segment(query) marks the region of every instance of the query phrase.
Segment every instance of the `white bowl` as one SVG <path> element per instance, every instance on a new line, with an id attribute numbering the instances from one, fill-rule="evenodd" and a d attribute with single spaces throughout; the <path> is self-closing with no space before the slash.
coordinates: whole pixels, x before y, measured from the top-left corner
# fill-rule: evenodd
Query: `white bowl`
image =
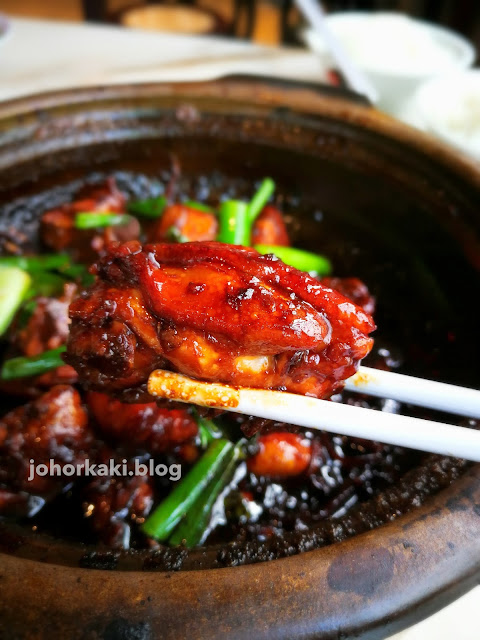
<path id="1" fill-rule="evenodd" d="M 409 103 L 409 110 L 417 120 L 418 125 L 426 131 L 437 136 L 476 159 L 480 160 L 480 69 L 474 69 L 447 75 L 430 81 L 421 86 Z"/>
<path id="2" fill-rule="evenodd" d="M 453 71 L 470 67 L 476 58 L 475 47 L 466 39 L 449 30 L 398 13 L 382 12 L 343 12 L 328 15 L 326 19 L 328 26 L 341 43 L 354 62 L 369 78 L 379 93 L 378 106 L 394 114 L 401 103 L 408 99 L 420 84 L 431 78 Z M 321 37 L 313 29 L 306 29 L 303 33 L 304 40 L 310 48 L 324 56 L 329 54 Z"/>

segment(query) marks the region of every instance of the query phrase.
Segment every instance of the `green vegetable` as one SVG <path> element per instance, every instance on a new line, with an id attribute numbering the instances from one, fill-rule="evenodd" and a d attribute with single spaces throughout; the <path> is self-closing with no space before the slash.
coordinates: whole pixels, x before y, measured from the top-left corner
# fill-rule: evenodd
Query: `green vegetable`
<path id="1" fill-rule="evenodd" d="M 35 311 L 38 304 L 36 300 L 27 300 L 20 310 L 18 315 L 17 322 L 17 326 L 22 329 L 26 326 L 29 320 Z"/>
<path id="2" fill-rule="evenodd" d="M 46 273 L 50 271 L 58 271 L 60 275 L 67 279 L 80 281 L 82 285 L 86 286 L 94 282 L 94 277 L 88 273 L 88 268 L 81 264 L 70 263 L 70 257 L 66 254 L 47 254 L 36 256 L 8 256 L 0 258 L 0 267 L 17 267 L 34 275 L 33 291 L 37 288 L 37 280 L 40 279 L 46 288 L 42 291 L 41 287 L 38 287 L 40 293 L 35 295 L 53 295 L 47 292 L 48 286 L 53 291 L 55 282 L 58 290 L 60 283 L 59 275 Z"/>
<path id="3" fill-rule="evenodd" d="M 200 441 L 202 448 L 206 448 L 210 443 L 216 439 L 220 438 L 222 436 L 222 432 L 212 420 L 202 417 L 197 414 L 196 419 L 198 424 L 199 430 Z"/>
<path id="4" fill-rule="evenodd" d="M 248 212 L 250 223 L 253 223 L 258 215 L 269 200 L 275 189 L 275 182 L 270 178 L 265 178 L 250 202 Z"/>
<path id="5" fill-rule="evenodd" d="M 142 528 L 147 535 L 159 541 L 166 541 L 181 519 L 188 511 L 196 500 L 202 493 L 233 448 L 233 444 L 229 441 L 224 439 L 217 439 L 211 443 L 206 451 L 185 477 L 178 483 L 166 498 L 145 521 Z"/>
<path id="6" fill-rule="evenodd" d="M 97 228 L 126 225 L 132 220 L 131 216 L 124 214 L 98 213 L 93 212 L 81 212 L 76 214 L 75 219 L 75 228 L 82 230 L 87 230 Z"/>
<path id="7" fill-rule="evenodd" d="M 67 266 L 70 262 L 70 257 L 66 254 L 46 254 L 39 256 L 8 256 L 0 258 L 0 267 L 17 267 L 31 273 L 34 273 L 38 271 L 55 270 Z"/>
<path id="8" fill-rule="evenodd" d="M 9 380 L 39 375 L 54 369 L 64 364 L 61 355 L 66 349 L 65 345 L 54 349 L 50 350 L 36 356 L 30 357 L 18 357 L 5 361 L 0 373 L 1 380 Z"/>
<path id="9" fill-rule="evenodd" d="M 184 544 L 187 548 L 191 548 L 201 543 L 206 535 L 210 521 L 213 507 L 217 499 L 233 478 L 238 461 L 242 457 L 243 453 L 242 449 L 243 441 L 241 441 L 229 452 L 224 461 L 215 474 L 207 486 L 169 539 L 169 543 L 173 546 Z"/>
<path id="10" fill-rule="evenodd" d="M 250 246 L 251 225 L 249 220 L 248 205 L 242 202 L 235 200 L 229 200 L 222 203 L 219 211 L 220 223 L 220 231 L 217 239 L 220 242 L 237 245 Z"/>
<path id="11" fill-rule="evenodd" d="M 79 282 L 82 286 L 86 287 L 94 283 L 95 277 L 89 272 L 88 267 L 82 264 L 75 264 L 73 263 L 59 269 L 60 273 L 68 279 L 73 280 Z"/>
<path id="12" fill-rule="evenodd" d="M 31 284 L 32 280 L 29 274 L 25 271 L 15 266 L 2 266 L 0 269 L 0 335 L 3 335 L 8 328 L 16 312 L 20 307 Z"/>
<path id="13" fill-rule="evenodd" d="M 205 204 L 195 201 L 188 200 L 190 201 L 184 201 L 183 205 L 187 206 L 187 207 L 208 213 L 214 213 L 214 209 L 211 207 Z"/>
<path id="14" fill-rule="evenodd" d="M 167 203 L 167 199 L 163 196 L 159 196 L 142 200 L 130 202 L 127 207 L 129 212 L 135 215 L 151 218 L 158 218 L 162 215 Z"/>
<path id="15" fill-rule="evenodd" d="M 40 271 L 35 274 L 25 298 L 30 298 L 39 296 L 52 297 L 60 294 L 63 290 L 64 285 L 66 281 L 64 278 L 59 275 L 45 271 Z"/>
<path id="16" fill-rule="evenodd" d="M 302 271 L 305 271 L 316 276 L 325 276 L 331 273 L 331 264 L 329 260 L 323 256 L 298 249 L 289 247 L 264 245 L 260 244 L 253 247 L 261 254 L 274 254 L 286 264 Z"/>

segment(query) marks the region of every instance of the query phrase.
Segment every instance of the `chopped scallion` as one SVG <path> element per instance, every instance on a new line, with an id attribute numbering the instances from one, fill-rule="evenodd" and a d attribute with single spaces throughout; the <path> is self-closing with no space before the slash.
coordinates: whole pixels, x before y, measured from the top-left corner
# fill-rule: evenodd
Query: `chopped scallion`
<path id="1" fill-rule="evenodd" d="M 268 201 L 275 190 L 275 182 L 270 178 L 265 178 L 251 200 L 248 206 L 248 214 L 250 223 L 253 223 Z"/>
<path id="2" fill-rule="evenodd" d="M 27 272 L 34 273 L 38 271 L 51 270 L 55 270 L 64 267 L 70 263 L 70 257 L 66 254 L 44 254 L 46 255 L 32 256 L 5 256 L 0 258 L 0 267 L 17 267 Z"/>
<path id="3" fill-rule="evenodd" d="M 142 528 L 147 535 L 159 541 L 166 541 L 174 529 L 215 475 L 218 468 L 222 466 L 224 460 L 229 454 L 233 448 L 233 444 L 229 440 L 219 439 L 212 442 L 204 454 L 181 481 L 177 484 L 171 492 L 146 520 Z"/>
<path id="4" fill-rule="evenodd" d="M 249 246 L 250 242 L 251 226 L 249 219 L 248 208 L 248 204 L 235 200 L 229 200 L 222 203 L 219 211 L 220 223 L 220 231 L 217 239 L 220 242 L 237 245 Z"/>
<path id="5" fill-rule="evenodd" d="M 26 294 L 25 298 L 31 298 L 39 296 L 52 297 L 62 293 L 65 282 L 66 284 L 66 279 L 57 274 L 46 271 L 40 271 L 36 273 Z"/>
<path id="6" fill-rule="evenodd" d="M 162 215 L 167 203 L 167 198 L 163 196 L 159 196 L 131 202 L 127 206 L 128 211 L 134 215 L 152 218 L 158 218 Z"/>
<path id="7" fill-rule="evenodd" d="M 205 489 L 193 505 L 170 538 L 169 543 L 173 546 L 184 544 L 187 548 L 191 548 L 203 542 L 208 531 L 208 526 L 210 522 L 214 504 L 222 492 L 229 484 L 233 478 L 238 461 L 243 454 L 243 440 L 228 453 L 223 464 L 217 471 Z"/>
<path id="8" fill-rule="evenodd" d="M 212 420 L 208 419 L 197 414 L 196 418 L 199 430 L 200 441 L 202 448 L 206 448 L 210 443 L 216 439 L 220 438 L 222 436 L 222 432 Z"/>
<path id="9" fill-rule="evenodd" d="M 287 265 L 294 267 L 302 271 L 308 272 L 312 275 L 317 276 L 325 276 L 331 273 L 331 263 L 326 257 L 302 250 L 290 247 L 277 246 L 260 244 L 253 247 L 261 254 L 274 254 Z"/>
<path id="10" fill-rule="evenodd" d="M 125 225 L 131 221 L 131 216 L 123 214 L 88 212 L 81 212 L 76 214 L 75 219 L 75 226 L 77 229 L 84 230 L 107 227 Z"/>
<path id="11" fill-rule="evenodd" d="M 40 375 L 56 368 L 64 364 L 61 354 L 67 349 L 64 345 L 55 349 L 50 350 L 33 357 L 19 357 L 7 360 L 3 364 L 0 374 L 1 380 L 9 380 L 33 376 Z"/>

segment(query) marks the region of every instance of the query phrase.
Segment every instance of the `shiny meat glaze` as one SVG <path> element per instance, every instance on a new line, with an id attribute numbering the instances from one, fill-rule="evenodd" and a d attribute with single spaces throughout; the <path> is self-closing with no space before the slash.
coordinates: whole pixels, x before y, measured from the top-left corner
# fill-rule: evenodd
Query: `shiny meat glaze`
<path id="1" fill-rule="evenodd" d="M 325 398 L 339 388 L 342 381 L 354 373 L 358 361 L 367 355 L 374 343 L 368 336 L 375 326 L 371 317 L 342 294 L 323 285 L 305 273 L 285 265 L 273 256 L 261 256 L 255 250 L 209 242 L 199 243 L 142 245 L 130 243 L 110 249 L 110 253 L 96 264 L 97 282 L 70 306 L 71 328 L 66 359 L 77 371 L 84 386 L 105 390 L 117 391 L 144 383 L 154 368 L 172 367 L 177 371 L 203 380 L 218 381 L 235 385 L 278 389 Z"/>

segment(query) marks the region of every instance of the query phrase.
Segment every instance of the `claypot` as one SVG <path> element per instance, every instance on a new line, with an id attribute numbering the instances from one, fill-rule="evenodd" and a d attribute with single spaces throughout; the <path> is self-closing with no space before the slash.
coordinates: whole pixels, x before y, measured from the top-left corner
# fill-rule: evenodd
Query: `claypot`
<path id="1" fill-rule="evenodd" d="M 391 300 L 376 322 L 384 321 L 406 343 L 416 331 L 425 347 L 435 354 L 442 380 L 475 386 L 476 364 L 472 350 L 476 327 L 470 297 L 478 286 L 480 171 L 446 147 L 391 120 L 349 96 L 333 90 L 237 77 L 212 83 L 147 85 L 70 91 L 8 102 L 0 107 L 0 201 L 8 203 L 97 169 L 165 167 L 174 151 L 187 175 L 219 169 L 226 174 L 252 180 L 272 174 L 282 190 L 299 193 L 306 209 L 324 212 L 332 227 L 299 214 L 298 236 L 309 249 L 321 245 L 327 232 L 336 238 L 335 260 L 341 270 L 372 280 L 381 263 L 382 292 Z M 0 637 L 5 638 L 278 638 L 381 638 L 425 616 L 468 590 L 478 581 L 480 565 L 480 467 L 435 456 L 418 456 L 417 464 L 392 488 L 364 503 L 352 517 L 325 522 L 319 530 L 285 544 L 277 543 L 260 549 L 208 548 L 186 553 L 102 553 L 3 523 L 0 529 Z M 2 217 L 28 231 L 36 221 L 22 218 L 22 206 L 4 207 Z M 436 330 L 451 323 L 458 330 L 452 347 L 438 348 Z M 429 375 L 413 357 L 408 363 L 410 373 Z M 358 240 L 360 248 L 354 260 L 346 249 Z"/>

